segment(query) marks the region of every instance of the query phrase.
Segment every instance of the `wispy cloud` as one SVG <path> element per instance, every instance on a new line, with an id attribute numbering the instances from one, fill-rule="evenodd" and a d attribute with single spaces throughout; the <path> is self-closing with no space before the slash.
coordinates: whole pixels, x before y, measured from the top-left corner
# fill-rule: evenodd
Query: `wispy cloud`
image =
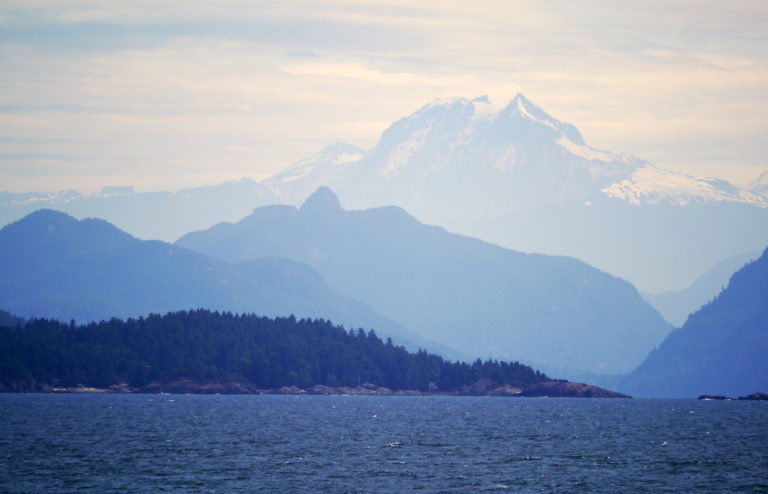
<path id="1" fill-rule="evenodd" d="M 0 8 L 0 175 L 4 188 L 29 188 L 30 168 L 39 178 L 37 189 L 49 189 L 70 176 L 66 186 L 76 187 L 78 175 L 104 178 L 132 176 L 132 184 L 176 188 L 216 177 L 265 176 L 337 139 L 371 147 L 388 123 L 406 115 L 435 97 L 488 95 L 501 105 L 520 90 L 558 117 L 576 124 L 593 145 L 634 154 L 692 174 L 699 170 L 745 183 L 768 165 L 768 17 L 765 1 L 699 1 L 618 3 L 604 0 L 491 1 L 487 2 L 325 1 L 136 1 L 119 3 L 75 0 L 6 0 Z"/>

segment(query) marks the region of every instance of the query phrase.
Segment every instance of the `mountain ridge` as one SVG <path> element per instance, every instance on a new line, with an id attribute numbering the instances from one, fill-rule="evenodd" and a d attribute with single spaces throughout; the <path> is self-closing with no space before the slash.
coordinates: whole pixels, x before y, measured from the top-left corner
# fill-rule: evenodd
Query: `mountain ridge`
<path id="1" fill-rule="evenodd" d="M 487 97 L 440 99 L 426 104 L 388 126 L 374 147 L 368 150 L 337 142 L 259 182 L 249 179 L 171 193 L 131 193 L 113 188 L 87 198 L 71 191 L 53 195 L 0 193 L 0 225 L 42 206 L 51 206 L 78 217 L 100 216 L 138 237 L 173 241 L 189 232 L 204 229 L 222 221 L 235 221 L 261 206 L 272 204 L 300 205 L 320 186 L 331 186 L 348 209 L 362 209 L 393 204 L 404 208 L 420 220 L 520 251 L 572 256 L 632 282 L 646 293 L 682 289 L 717 261 L 738 253 L 762 248 L 768 241 L 768 209 L 761 179 L 745 190 L 722 180 L 691 176 L 665 170 L 639 158 L 591 147 L 573 124 L 561 122 L 520 93 L 504 107 L 495 107 Z M 686 263 L 675 261 L 685 255 Z"/>
<path id="2" fill-rule="evenodd" d="M 160 241 L 144 241 L 131 236 L 105 221 L 93 219 L 77 220 L 62 212 L 43 209 L 0 229 L 0 306 L 20 317 L 45 317 L 68 321 L 72 319 L 83 322 L 119 317 L 135 317 L 152 312 L 157 313 L 203 307 L 218 310 L 257 312 L 269 316 L 320 317 L 353 327 L 376 328 L 380 334 L 397 336 L 412 349 L 420 346 L 439 349 L 451 356 L 461 355 L 456 351 L 420 339 L 399 324 L 377 314 L 367 306 L 332 289 L 317 271 L 307 265 L 286 259 L 262 257 L 234 264 L 215 259 Z"/>
<path id="3" fill-rule="evenodd" d="M 349 209 L 363 209 L 392 204 L 402 206 L 421 221 L 521 251 L 571 256 L 630 281 L 645 292 L 659 292 L 683 288 L 716 262 L 733 254 L 762 248 L 768 241 L 768 202 L 754 190 L 741 189 L 723 180 L 687 175 L 666 170 L 642 159 L 591 147 L 572 124 L 562 123 L 520 94 L 502 108 L 496 108 L 486 99 L 451 98 L 433 101 L 393 123 L 382 133 L 378 143 L 358 160 L 335 168 L 332 179 L 315 180 L 322 172 L 280 186 L 281 201 L 299 205 L 315 187 L 330 186 Z M 674 261 L 685 255 L 686 263 Z"/>
<path id="4" fill-rule="evenodd" d="M 232 262 L 254 257 L 271 256 L 282 257 L 311 265 L 339 292 L 365 301 L 379 313 L 418 330 L 422 336 L 482 357 L 507 358 L 533 363 L 546 371 L 545 363 L 567 365 L 589 371 L 618 372 L 628 370 L 662 339 L 670 328 L 630 284 L 572 258 L 520 253 L 480 240 L 450 233 L 443 228 L 423 224 L 399 206 L 362 210 L 335 210 L 327 214 L 316 214 L 309 208 L 282 207 L 259 208 L 238 223 L 221 223 L 206 231 L 192 232 L 178 240 L 177 245 Z M 321 189 L 315 194 L 326 195 L 331 191 Z"/>
<path id="5" fill-rule="evenodd" d="M 764 389 L 768 383 L 768 327 L 768 249 L 765 249 L 759 258 L 748 263 L 731 277 L 727 287 L 717 297 L 690 316 L 682 327 L 673 331 L 637 368 L 620 382 L 619 389 L 637 396 L 666 397 L 693 397 L 704 395 L 744 396 Z"/>
<path id="6" fill-rule="evenodd" d="M 454 156 L 469 153 L 480 154 L 476 162 L 486 168 L 490 164 L 497 178 L 530 164 L 531 143 L 549 146 L 547 152 L 535 151 L 539 158 L 532 160 L 540 165 L 547 164 L 546 155 L 570 160 L 568 166 L 558 171 L 558 175 L 571 174 L 571 180 L 581 173 L 581 185 L 571 182 L 558 192 L 578 202 L 588 201 L 598 194 L 616 198 L 635 204 L 665 202 L 682 206 L 692 202 L 727 201 L 750 203 L 762 207 L 768 206 L 762 197 L 747 190 L 738 188 L 722 180 L 701 178 L 660 169 L 643 160 L 590 147 L 574 125 L 557 120 L 519 92 L 504 108 L 492 107 L 487 97 L 438 99 L 423 106 L 414 113 L 395 122 L 383 132 L 377 145 L 362 156 L 359 161 L 347 163 L 347 170 L 337 171 L 333 177 L 311 183 L 315 188 L 322 185 L 330 186 L 344 197 L 352 197 L 351 207 L 359 208 L 380 205 L 360 193 L 356 198 L 353 189 L 360 187 L 362 181 L 378 180 L 379 187 L 401 175 L 410 167 L 418 168 L 408 178 L 433 175 L 468 159 Z M 280 194 L 291 202 L 299 202 L 306 198 L 290 192 L 297 183 L 289 183 Z M 415 203 L 408 203 L 390 194 L 388 203 L 397 203 L 420 215 Z M 328 167 L 326 159 L 316 164 L 318 168 Z M 591 177 L 593 185 L 586 188 L 587 175 Z M 423 154 L 426 147 L 430 153 L 439 153 L 434 156 Z M 557 203 L 558 195 L 549 198 Z M 310 164 L 304 163 L 304 169 L 311 168 Z M 439 154 L 445 149 L 450 154 Z M 512 181 L 507 186 L 516 187 Z M 526 177 L 517 175 L 516 180 Z M 523 145 L 521 139 L 529 141 Z"/>
<path id="7" fill-rule="evenodd" d="M 727 258 L 713 266 L 699 277 L 695 282 L 685 289 L 655 294 L 641 294 L 669 322 L 676 327 L 682 326 L 689 315 L 713 299 L 726 287 L 731 276 L 750 261 L 759 257 L 761 252 L 749 252 Z"/>

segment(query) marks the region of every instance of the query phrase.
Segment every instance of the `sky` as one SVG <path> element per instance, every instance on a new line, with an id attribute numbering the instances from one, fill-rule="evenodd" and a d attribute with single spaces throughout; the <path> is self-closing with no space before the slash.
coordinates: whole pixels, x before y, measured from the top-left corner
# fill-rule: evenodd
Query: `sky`
<path id="1" fill-rule="evenodd" d="M 486 1 L 321 1 L 170 0 L 164 1 L 0 0 L 0 190 L 19 192 L 71 189 L 96 193 L 102 186 L 133 185 L 137 191 L 173 190 L 248 177 L 259 180 L 340 140 L 369 149 L 375 145 L 383 129 L 438 97 L 488 97 L 502 107 L 519 91 L 558 119 L 574 124 L 593 147 L 634 155 L 667 169 L 700 176 L 716 176 L 745 187 L 768 166 L 768 1 L 649 0 L 628 2 L 586 0 Z"/>

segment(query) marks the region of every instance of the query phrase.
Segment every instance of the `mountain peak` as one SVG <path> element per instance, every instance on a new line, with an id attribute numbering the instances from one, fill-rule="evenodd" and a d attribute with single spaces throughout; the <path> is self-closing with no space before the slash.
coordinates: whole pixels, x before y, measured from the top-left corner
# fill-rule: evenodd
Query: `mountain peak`
<path id="1" fill-rule="evenodd" d="M 556 132 L 556 134 L 567 138 L 578 145 L 586 145 L 583 137 L 577 129 L 573 125 L 566 123 L 560 121 L 548 114 L 545 110 L 534 103 L 521 93 L 517 93 L 500 115 L 509 118 L 521 118 L 549 128 Z"/>
<path id="2" fill-rule="evenodd" d="M 3 230 L 8 229 L 23 229 L 29 231 L 46 231 L 50 233 L 64 229 L 68 229 L 78 224 L 78 220 L 63 212 L 51 209 L 39 209 L 16 221 L 3 228 Z"/>
<path id="3" fill-rule="evenodd" d="M 343 155 L 362 155 L 366 151 L 357 146 L 343 142 L 336 142 L 325 147 L 318 153 L 321 157 L 332 158 L 336 158 Z"/>
<path id="4" fill-rule="evenodd" d="M 545 124 L 549 126 L 556 126 L 556 124 L 562 125 L 563 124 L 550 115 L 540 107 L 532 102 L 521 93 L 517 93 L 504 110 L 505 113 L 513 113 L 525 118 Z"/>
<path id="5" fill-rule="evenodd" d="M 70 215 L 64 212 L 58 210 L 47 208 L 41 208 L 27 215 L 25 218 L 30 221 L 38 221 L 40 220 L 72 222 L 78 221 Z"/>
<path id="6" fill-rule="evenodd" d="M 512 102 L 525 104 L 526 105 L 536 106 L 522 93 L 519 92 L 513 97 Z"/>
<path id="7" fill-rule="evenodd" d="M 300 208 L 300 212 L 331 212 L 342 211 L 341 205 L 337 197 L 331 189 L 323 186 L 318 188 L 304 203 Z"/>

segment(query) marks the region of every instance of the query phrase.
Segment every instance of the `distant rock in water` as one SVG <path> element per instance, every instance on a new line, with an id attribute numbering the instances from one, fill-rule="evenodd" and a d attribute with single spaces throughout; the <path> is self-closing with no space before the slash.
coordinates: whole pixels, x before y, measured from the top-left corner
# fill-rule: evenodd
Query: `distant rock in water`
<path id="1" fill-rule="evenodd" d="M 737 399 L 743 401 L 768 401 L 768 393 L 753 393 L 746 396 L 742 396 Z M 734 398 L 722 395 L 701 395 L 696 399 L 705 401 L 714 400 L 724 401 L 734 400 Z"/>
<path id="2" fill-rule="evenodd" d="M 768 401 L 768 394 L 760 392 L 756 393 L 753 393 L 749 395 L 740 397 L 737 399 L 742 400 L 767 401 Z"/>
<path id="3" fill-rule="evenodd" d="M 632 398 L 630 396 L 588 384 L 557 380 L 559 381 L 545 381 L 526 388 L 520 395 L 528 397 L 568 397 L 591 398 Z"/>
<path id="4" fill-rule="evenodd" d="M 178 379 L 168 383 L 153 382 L 141 389 L 142 393 L 160 393 L 183 394 L 255 394 L 259 392 L 255 387 L 246 383 L 232 382 L 223 382 L 207 383 L 195 381 L 190 379 Z"/>

